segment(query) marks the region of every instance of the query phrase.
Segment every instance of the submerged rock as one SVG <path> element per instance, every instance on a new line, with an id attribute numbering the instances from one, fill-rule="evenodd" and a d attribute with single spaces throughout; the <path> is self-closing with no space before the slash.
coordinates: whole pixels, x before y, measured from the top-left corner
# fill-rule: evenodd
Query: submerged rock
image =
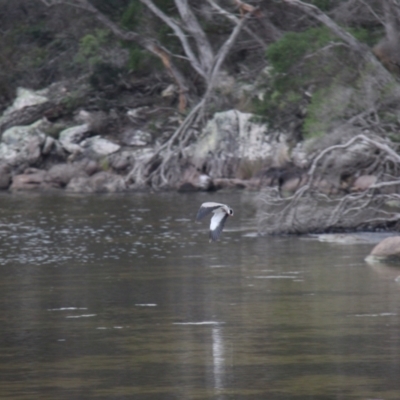
<path id="1" fill-rule="evenodd" d="M 369 255 L 366 259 L 367 262 L 381 261 L 383 260 L 400 262 L 400 236 L 394 236 L 383 239 L 380 243 L 375 246 Z"/>

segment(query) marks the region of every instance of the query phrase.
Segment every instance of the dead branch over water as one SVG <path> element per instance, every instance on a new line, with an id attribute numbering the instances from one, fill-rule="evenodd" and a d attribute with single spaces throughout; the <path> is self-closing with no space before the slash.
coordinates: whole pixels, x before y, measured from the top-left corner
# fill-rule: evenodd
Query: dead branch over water
<path id="1" fill-rule="evenodd" d="M 349 230 L 366 230 L 395 227 L 400 221 L 400 194 L 399 196 L 400 180 L 396 178 L 400 157 L 387 143 L 362 134 L 354 137 L 343 144 L 331 146 L 327 148 L 314 158 L 305 175 L 306 183 L 302 186 L 292 195 L 284 197 L 278 188 L 268 188 L 262 191 L 259 197 L 259 231 L 265 234 L 304 233 Z M 365 171 L 377 178 L 377 182 L 359 192 L 356 188 L 331 188 L 327 192 L 321 174 L 321 167 L 326 163 L 328 158 L 340 160 L 345 151 L 353 151 L 355 164 L 361 153 L 367 154 L 368 161 L 365 165 Z M 335 171 L 335 166 L 331 164 L 333 174 L 341 171 Z"/>

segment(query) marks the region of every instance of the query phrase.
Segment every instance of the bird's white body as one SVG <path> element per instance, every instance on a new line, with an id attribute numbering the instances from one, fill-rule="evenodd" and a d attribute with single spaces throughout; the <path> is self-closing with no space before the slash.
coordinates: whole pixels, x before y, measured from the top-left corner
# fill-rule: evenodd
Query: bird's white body
<path id="1" fill-rule="evenodd" d="M 233 216 L 233 210 L 228 206 L 224 204 L 212 202 L 207 202 L 202 204 L 196 216 L 196 220 L 200 220 L 212 212 L 213 215 L 210 222 L 210 241 L 216 241 L 219 237 L 223 229 L 226 220 L 228 216 Z"/>

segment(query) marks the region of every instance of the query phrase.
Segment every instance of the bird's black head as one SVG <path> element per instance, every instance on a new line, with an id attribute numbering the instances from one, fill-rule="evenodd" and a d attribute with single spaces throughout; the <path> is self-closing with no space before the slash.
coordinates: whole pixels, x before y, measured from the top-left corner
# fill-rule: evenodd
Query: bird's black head
<path id="1" fill-rule="evenodd" d="M 229 216 L 233 216 L 234 214 L 233 209 L 229 208 L 228 216 L 229 214 Z"/>

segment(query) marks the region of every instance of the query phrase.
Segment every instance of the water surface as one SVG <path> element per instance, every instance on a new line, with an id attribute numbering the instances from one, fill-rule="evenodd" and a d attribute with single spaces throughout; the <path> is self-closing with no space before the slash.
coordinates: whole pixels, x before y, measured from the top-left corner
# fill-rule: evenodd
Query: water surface
<path id="1" fill-rule="evenodd" d="M 400 268 L 385 266 L 368 266 L 363 259 L 371 251 L 372 244 L 337 245 L 304 237 L 256 237 L 253 204 L 254 193 L 181 194 L 159 193 L 110 196 L 16 195 L 3 194 L 0 199 L 0 397 L 12 400 L 97 399 L 317 399 L 400 399 L 400 284 L 395 280 L 400 274 Z M 192 221 L 202 201 L 227 202 L 235 211 L 218 243 L 208 243 L 208 221 L 199 224 Z"/>

